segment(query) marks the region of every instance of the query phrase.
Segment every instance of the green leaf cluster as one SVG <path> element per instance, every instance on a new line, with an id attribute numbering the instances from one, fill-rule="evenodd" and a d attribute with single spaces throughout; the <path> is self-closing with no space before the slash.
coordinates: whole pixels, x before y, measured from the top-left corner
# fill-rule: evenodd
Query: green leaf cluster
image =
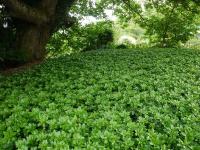
<path id="1" fill-rule="evenodd" d="M 113 42 L 114 38 L 112 26 L 112 22 L 110 21 L 99 21 L 101 22 L 93 23 L 83 26 L 81 26 L 77 24 L 67 30 L 66 29 L 60 30 L 53 35 L 49 42 L 47 46 L 47 50 L 50 55 L 58 55 L 67 53 L 69 54 L 74 52 L 87 51 L 99 49 L 109 47 L 109 45 Z"/>

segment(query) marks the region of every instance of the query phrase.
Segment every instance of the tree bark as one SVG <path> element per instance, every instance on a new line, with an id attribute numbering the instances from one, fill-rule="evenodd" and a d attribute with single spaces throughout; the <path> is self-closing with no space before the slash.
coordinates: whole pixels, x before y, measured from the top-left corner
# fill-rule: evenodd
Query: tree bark
<path id="1" fill-rule="evenodd" d="M 40 9 L 32 7 L 18 0 L 3 0 L 4 3 L 7 8 L 9 8 L 9 13 L 11 16 L 12 17 L 17 18 L 21 20 L 25 20 L 25 21 L 39 25 L 44 24 L 42 23 L 46 23 L 50 20 L 49 19 L 47 15 L 42 9 L 42 8 Z"/>
<path id="2" fill-rule="evenodd" d="M 45 54 L 45 47 L 47 42 L 51 35 L 52 30 L 55 19 L 55 12 L 57 4 L 57 0 L 43 0 L 39 2 L 37 6 L 31 6 L 24 2 L 20 0 L 3 0 L 5 6 L 8 8 L 10 16 L 15 19 L 16 33 L 16 37 L 15 46 L 13 49 L 12 59 L 23 62 L 31 62 L 37 60 L 41 60 L 44 58 Z"/>
<path id="3" fill-rule="evenodd" d="M 46 52 L 45 51 L 45 47 L 52 33 L 62 25 L 64 21 L 63 21 L 66 16 L 68 13 L 71 7 L 76 0 L 69 0 L 65 2 L 66 1 L 60 0 L 44 0 L 38 1 L 37 5 L 32 5 L 28 3 L 24 0 L 2 0 L 3 4 L 5 5 L 8 10 L 8 12 L 12 19 L 16 21 L 15 23 L 16 29 L 16 41 L 15 47 L 13 53 L 19 61 L 30 62 L 37 60 L 42 60 L 45 56 Z"/>
<path id="4" fill-rule="evenodd" d="M 26 62 L 30 62 L 38 60 L 42 60 L 45 56 L 46 52 L 45 51 L 46 42 L 47 43 L 51 35 L 49 26 L 43 26 L 41 27 L 36 25 L 32 25 L 28 24 L 30 25 L 25 25 L 24 27 L 17 30 L 16 45 L 16 51 L 17 51 L 16 55 L 20 56 L 21 58 L 18 57 L 20 61 L 21 60 Z"/>

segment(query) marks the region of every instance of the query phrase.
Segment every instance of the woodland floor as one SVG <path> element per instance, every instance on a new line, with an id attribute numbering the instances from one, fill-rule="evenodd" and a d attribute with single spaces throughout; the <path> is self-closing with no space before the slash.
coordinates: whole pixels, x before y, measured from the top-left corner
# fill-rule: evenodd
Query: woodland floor
<path id="1" fill-rule="evenodd" d="M 24 71 L 31 68 L 32 67 L 36 65 L 41 63 L 41 61 L 35 61 L 30 63 L 22 64 L 21 64 L 17 62 L 9 61 L 11 62 L 2 62 L 0 68 L 0 73 L 4 74 L 5 75 L 13 75 L 11 74 L 16 73 Z"/>

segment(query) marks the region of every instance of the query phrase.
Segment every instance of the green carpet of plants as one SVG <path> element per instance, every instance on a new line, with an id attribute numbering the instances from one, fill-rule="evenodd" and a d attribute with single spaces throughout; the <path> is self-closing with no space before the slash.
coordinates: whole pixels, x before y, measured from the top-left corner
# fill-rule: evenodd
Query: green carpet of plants
<path id="1" fill-rule="evenodd" d="M 39 66 L 25 72 L 6 77 L 0 74 L 0 150 L 10 150 L 14 149 L 27 150 L 45 149 L 54 150 L 68 149 L 103 150 L 111 149 L 122 150 L 134 149 L 143 150 L 165 150 L 169 149 L 178 150 L 189 149 L 200 150 L 200 51 L 196 50 L 158 49 L 147 49 L 145 50 L 104 50 L 94 51 L 51 59 L 47 60 Z"/>

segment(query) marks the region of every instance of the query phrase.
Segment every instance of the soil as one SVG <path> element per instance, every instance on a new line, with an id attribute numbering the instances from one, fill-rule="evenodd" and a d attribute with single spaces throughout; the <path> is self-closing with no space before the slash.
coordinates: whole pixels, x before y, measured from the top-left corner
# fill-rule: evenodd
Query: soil
<path id="1" fill-rule="evenodd" d="M 28 69 L 34 66 L 35 65 L 39 64 L 42 62 L 40 61 L 36 61 L 24 64 L 25 63 L 20 63 L 16 61 L 6 61 L 4 62 L 0 62 L 0 73 L 4 74 L 5 75 L 10 75 L 14 73 L 20 72 L 24 72 L 23 71 Z"/>

